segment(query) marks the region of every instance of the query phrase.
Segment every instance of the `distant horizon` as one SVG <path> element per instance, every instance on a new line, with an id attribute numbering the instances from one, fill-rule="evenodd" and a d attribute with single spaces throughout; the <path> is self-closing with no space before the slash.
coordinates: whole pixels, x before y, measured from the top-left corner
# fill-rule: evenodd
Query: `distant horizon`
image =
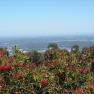
<path id="1" fill-rule="evenodd" d="M 44 35 L 38 36 L 0 36 L 0 38 L 49 38 L 47 37 L 53 38 L 57 38 L 55 37 L 59 38 L 57 37 L 64 37 L 66 38 L 70 37 L 68 38 L 72 37 L 70 38 L 79 37 L 94 37 L 94 34 L 85 34 L 83 35 L 48 35 L 42 36 Z"/>
<path id="2" fill-rule="evenodd" d="M 55 36 L 57 37 L 53 36 L 55 37 L 48 36 L 44 37 L 45 36 L 41 37 L 5 37 L 1 38 L 0 36 L 0 45 L 1 49 L 2 47 L 10 49 L 11 48 L 15 46 L 15 45 L 19 48 L 23 49 L 27 51 L 28 50 L 34 49 L 38 50 L 42 50 L 46 49 L 49 43 L 57 43 L 59 46 L 60 47 L 68 49 L 75 45 L 79 45 L 81 48 L 86 47 L 88 47 L 94 45 L 94 36 L 83 36 L 79 35 L 81 36 Z"/>

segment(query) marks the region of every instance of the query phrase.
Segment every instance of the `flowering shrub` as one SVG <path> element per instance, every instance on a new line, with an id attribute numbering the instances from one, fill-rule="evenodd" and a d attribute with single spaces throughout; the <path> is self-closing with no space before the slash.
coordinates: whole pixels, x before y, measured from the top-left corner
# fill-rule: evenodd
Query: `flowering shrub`
<path id="1" fill-rule="evenodd" d="M 46 84 L 47 86 L 48 81 L 44 79 L 42 80 L 41 81 L 41 85 L 45 86 Z"/>
<path id="2" fill-rule="evenodd" d="M 38 53 L 40 52 L 23 53 L 18 50 L 19 49 L 14 49 L 14 54 L 11 56 L 9 55 L 7 50 L 3 48 L 1 49 L 0 50 L 0 94 L 94 94 L 94 53 L 94 48 L 91 49 L 91 47 L 84 49 L 83 48 L 81 52 L 78 48 L 78 46 L 74 46 L 70 52 L 64 49 L 58 49 L 60 48 L 54 45 L 49 46 L 55 48 L 50 49 L 49 47 L 45 52 Z M 75 48 L 75 52 L 74 50 Z"/>
<path id="3" fill-rule="evenodd" d="M 0 67 L 0 71 L 11 71 L 12 69 L 12 68 L 11 64 L 10 64 L 6 62 L 5 62 L 1 64 Z"/>

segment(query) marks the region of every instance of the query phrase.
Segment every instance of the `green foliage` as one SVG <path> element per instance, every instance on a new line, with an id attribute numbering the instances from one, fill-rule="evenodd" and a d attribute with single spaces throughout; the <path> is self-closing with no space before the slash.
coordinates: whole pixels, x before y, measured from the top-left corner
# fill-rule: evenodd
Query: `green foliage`
<path id="1" fill-rule="evenodd" d="M 39 51 L 33 50 L 31 55 L 32 61 L 33 62 L 34 62 L 38 65 L 42 63 L 43 63 L 44 58 L 43 54 L 38 52 Z"/>
<path id="2" fill-rule="evenodd" d="M 78 45 L 74 45 L 71 49 L 71 51 L 75 53 L 78 52 L 79 52 L 79 46 Z"/>
<path id="3" fill-rule="evenodd" d="M 48 45 L 48 49 L 59 49 L 58 45 L 55 43 L 51 43 Z"/>

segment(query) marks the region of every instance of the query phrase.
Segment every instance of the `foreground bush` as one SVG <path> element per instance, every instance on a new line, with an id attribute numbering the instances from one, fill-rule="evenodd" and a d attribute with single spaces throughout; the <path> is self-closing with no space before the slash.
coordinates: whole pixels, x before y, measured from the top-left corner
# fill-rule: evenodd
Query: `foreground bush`
<path id="1" fill-rule="evenodd" d="M 80 51 L 78 46 L 73 46 L 72 50 L 70 52 L 66 50 L 62 49 L 58 49 L 60 48 L 55 44 L 50 44 L 49 48 L 50 47 L 55 47 L 51 49 L 48 48 L 44 53 L 40 53 L 36 51 L 34 51 L 30 53 L 24 53 L 20 51 L 16 48 L 12 51 L 14 51 L 14 54 L 10 56 L 8 53 L 7 49 L 4 48 L 0 49 L 0 94 L 94 94 L 94 57 L 93 52 L 94 54 L 94 48 L 92 47 L 87 48 Z"/>

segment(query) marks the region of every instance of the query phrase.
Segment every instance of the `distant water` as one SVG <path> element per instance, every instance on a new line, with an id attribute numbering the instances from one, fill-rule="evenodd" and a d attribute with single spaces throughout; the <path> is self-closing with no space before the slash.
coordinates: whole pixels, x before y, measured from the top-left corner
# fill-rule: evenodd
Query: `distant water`
<path id="1" fill-rule="evenodd" d="M 30 50 L 34 49 L 37 50 L 41 50 L 39 51 L 44 50 L 47 48 L 48 44 L 53 42 L 58 44 L 60 46 L 58 47 L 69 49 L 74 45 L 78 45 L 81 47 L 79 48 L 87 47 L 93 45 L 94 45 L 94 39 L 90 37 L 84 37 L 86 38 L 80 37 L 39 37 L 35 38 L 0 38 L 0 47 L 5 47 L 10 48 L 14 46 L 15 45 L 19 48 L 20 48 L 27 51 Z"/>

